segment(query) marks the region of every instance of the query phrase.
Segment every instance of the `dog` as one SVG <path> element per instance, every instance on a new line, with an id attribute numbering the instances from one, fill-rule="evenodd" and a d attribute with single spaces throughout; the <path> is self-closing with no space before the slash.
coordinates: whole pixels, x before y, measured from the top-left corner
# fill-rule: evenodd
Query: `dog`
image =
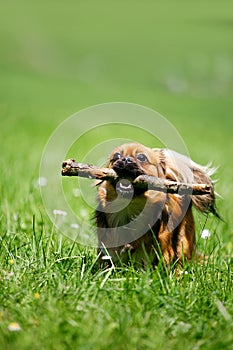
<path id="1" fill-rule="evenodd" d="M 213 183 L 210 177 L 216 170 L 208 166 L 202 166 L 194 162 L 189 158 L 178 153 L 167 149 L 150 148 L 138 143 L 122 144 L 111 152 L 107 166 L 118 174 L 118 180 L 105 180 L 98 184 L 97 196 L 98 204 L 95 214 L 95 218 L 97 227 L 99 263 L 100 267 L 106 265 L 128 264 L 131 260 L 137 266 L 144 268 L 150 264 L 156 268 L 161 258 L 167 266 L 194 258 L 196 245 L 194 217 L 192 211 L 193 206 L 203 213 L 212 212 L 215 216 L 219 217 L 215 208 L 215 195 Z M 149 189 L 134 188 L 133 181 L 140 175 L 147 175 L 162 179 L 166 179 L 181 183 L 187 183 L 208 184 L 211 189 L 210 193 L 202 195 L 192 195 L 172 194 Z"/>

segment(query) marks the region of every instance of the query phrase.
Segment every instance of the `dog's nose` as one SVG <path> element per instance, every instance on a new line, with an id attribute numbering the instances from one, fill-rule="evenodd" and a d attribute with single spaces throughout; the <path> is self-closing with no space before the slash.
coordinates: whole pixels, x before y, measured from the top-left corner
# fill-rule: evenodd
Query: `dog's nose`
<path id="1" fill-rule="evenodd" d="M 129 165 L 127 164 L 133 163 L 133 159 L 130 157 L 122 157 L 122 159 L 121 159 L 124 165 Z"/>

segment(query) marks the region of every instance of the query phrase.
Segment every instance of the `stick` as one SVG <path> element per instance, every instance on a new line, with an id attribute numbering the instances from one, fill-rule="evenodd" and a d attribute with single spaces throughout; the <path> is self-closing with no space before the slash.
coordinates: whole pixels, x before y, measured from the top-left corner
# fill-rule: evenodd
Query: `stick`
<path id="1" fill-rule="evenodd" d="M 213 193 L 213 188 L 211 185 L 203 184 L 192 184 L 180 183 L 168 180 L 146 175 L 140 175 L 133 181 L 133 185 L 137 188 L 148 189 L 175 194 L 184 195 L 204 195 Z M 115 181 L 119 178 L 117 174 L 113 169 L 105 168 L 99 168 L 99 167 L 87 164 L 78 163 L 73 159 L 69 159 L 64 161 L 62 165 L 62 170 L 61 172 L 62 176 L 77 176 L 92 179 L 104 180 Z"/>
<path id="2" fill-rule="evenodd" d="M 87 164 L 78 163 L 73 159 L 67 159 L 69 160 L 64 161 L 62 165 L 62 170 L 61 172 L 62 176 L 76 176 L 83 177 L 91 179 L 108 180 L 115 180 L 119 177 L 113 169 L 105 168 L 99 168 L 99 167 Z"/>

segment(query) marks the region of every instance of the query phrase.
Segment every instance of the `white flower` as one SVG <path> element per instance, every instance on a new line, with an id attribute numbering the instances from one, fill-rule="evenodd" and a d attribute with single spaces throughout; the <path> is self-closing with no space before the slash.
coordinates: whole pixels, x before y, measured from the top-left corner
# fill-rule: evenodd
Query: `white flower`
<path id="1" fill-rule="evenodd" d="M 80 197 L 81 196 L 81 192 L 79 188 L 75 188 L 74 187 L 73 192 L 74 197 Z"/>
<path id="2" fill-rule="evenodd" d="M 66 216 L 67 214 L 67 212 L 62 210 L 54 209 L 53 212 L 54 215 L 62 216 Z"/>
<path id="3" fill-rule="evenodd" d="M 13 216 L 14 221 L 17 221 L 19 218 L 19 214 L 18 213 L 14 213 Z"/>
<path id="4" fill-rule="evenodd" d="M 84 208 L 80 210 L 80 216 L 84 218 L 88 217 L 88 211 Z"/>
<path id="5" fill-rule="evenodd" d="M 21 329 L 20 325 L 16 322 L 11 322 L 8 326 L 8 330 L 12 332 L 16 331 L 20 331 Z"/>
<path id="6" fill-rule="evenodd" d="M 3 274 L 6 280 L 9 280 L 13 278 L 14 276 L 14 272 L 13 271 L 9 272 L 5 271 L 2 271 Z"/>
<path id="7" fill-rule="evenodd" d="M 71 223 L 70 226 L 70 227 L 74 229 L 78 229 L 79 228 L 79 224 L 75 223 Z"/>
<path id="8" fill-rule="evenodd" d="M 202 230 L 201 235 L 200 235 L 202 239 L 207 239 L 211 236 L 211 232 L 207 229 L 203 229 L 205 230 Z"/>
<path id="9" fill-rule="evenodd" d="M 40 177 L 36 180 L 35 184 L 40 187 L 45 187 L 47 184 L 47 179 L 44 177 Z"/>

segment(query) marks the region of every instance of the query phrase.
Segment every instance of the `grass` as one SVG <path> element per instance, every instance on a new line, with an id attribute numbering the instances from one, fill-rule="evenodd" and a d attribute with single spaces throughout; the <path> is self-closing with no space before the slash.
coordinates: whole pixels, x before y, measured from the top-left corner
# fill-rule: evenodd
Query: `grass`
<path id="1" fill-rule="evenodd" d="M 139 349 L 143 347 L 150 349 L 168 347 L 172 348 L 201 349 L 230 348 L 232 341 L 232 259 L 222 255 L 221 248 L 215 237 L 215 242 L 207 241 L 199 242 L 199 249 L 208 252 L 214 247 L 214 251 L 204 264 L 192 263 L 186 266 L 182 274 L 178 277 L 176 272 L 165 270 L 161 267 L 154 271 L 150 269 L 144 272 L 135 270 L 132 266 L 124 268 L 101 270 L 97 268 L 95 253 L 91 248 L 81 248 L 62 237 L 60 242 L 58 232 L 45 233 L 43 222 L 35 218 L 29 234 L 16 223 L 17 233 L 7 233 L 2 237 L 1 260 L 2 265 L 1 276 L 1 344 L 4 344 L 4 349 L 37 349 L 41 348 L 62 349 L 72 346 L 83 349 L 104 349 L 110 347 L 114 349 Z M 8 327 L 13 322 L 17 322 L 22 329 L 17 332 L 9 332 Z"/>
<path id="2" fill-rule="evenodd" d="M 0 33 L 1 48 L 0 67 L 1 176 L 0 189 L 0 341 L 2 349 L 101 349 L 230 349 L 233 341 L 232 250 L 233 221 L 231 213 L 232 193 L 232 106 L 233 84 L 232 57 L 232 5 L 230 1 L 175 2 L 127 1 L 115 3 L 104 0 L 94 1 L 43 1 L 35 3 L 26 0 L 1 4 L 0 19 L 1 26 Z M 205 263 L 199 264 L 192 262 L 186 266 L 180 276 L 161 267 L 155 270 L 139 271 L 131 267 L 106 270 L 98 270 L 95 249 L 77 244 L 59 233 L 47 216 L 36 181 L 39 176 L 39 166 L 45 144 L 53 131 L 64 119 L 78 110 L 100 102 L 125 101 L 145 105 L 158 111 L 170 120 L 182 136 L 194 161 L 204 164 L 211 160 L 218 168 L 216 190 L 224 197 L 216 202 L 225 222 L 219 222 L 210 216 L 207 220 L 196 213 L 196 227 L 199 251 L 208 256 Z M 78 158 L 78 146 L 83 154 L 96 144 L 108 138 L 122 137 L 122 129 L 111 129 L 87 135 L 72 150 Z M 129 130 L 133 137 L 147 144 L 153 141 L 145 135 Z M 199 238 L 200 232 L 204 227 L 210 230 L 212 236 L 206 240 Z M 83 201 L 72 198 L 78 210 L 89 209 Z M 77 184 L 70 179 L 68 189 Z M 58 209 L 54 192 L 54 209 Z"/>

